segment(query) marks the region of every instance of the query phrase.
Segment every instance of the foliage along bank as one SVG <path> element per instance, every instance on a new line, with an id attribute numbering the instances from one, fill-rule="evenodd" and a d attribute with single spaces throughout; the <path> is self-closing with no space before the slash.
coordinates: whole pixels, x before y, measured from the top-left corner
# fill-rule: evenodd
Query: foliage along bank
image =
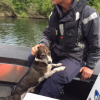
<path id="1" fill-rule="evenodd" d="M 51 10 L 52 12 L 53 7 L 52 0 L 4 0 L 0 1 L 0 15 L 5 16 L 10 16 L 15 17 L 13 16 L 22 17 L 26 17 L 41 18 L 48 18 L 50 14 Z M 98 0 L 89 0 L 88 5 L 89 5 L 97 10 L 100 15 L 100 1 Z"/>

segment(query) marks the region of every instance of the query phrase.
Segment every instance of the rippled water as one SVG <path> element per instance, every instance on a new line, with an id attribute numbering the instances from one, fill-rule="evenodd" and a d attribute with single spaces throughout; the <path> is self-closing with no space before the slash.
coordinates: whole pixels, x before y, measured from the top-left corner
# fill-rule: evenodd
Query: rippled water
<path id="1" fill-rule="evenodd" d="M 20 19 L 4 18 L 0 18 L 0 44 L 4 44 L 11 45 L 20 46 L 31 47 L 37 44 L 38 44 L 38 43 L 41 38 L 43 30 L 44 30 L 48 23 L 48 20 L 46 19 L 26 19 L 24 18 Z"/>

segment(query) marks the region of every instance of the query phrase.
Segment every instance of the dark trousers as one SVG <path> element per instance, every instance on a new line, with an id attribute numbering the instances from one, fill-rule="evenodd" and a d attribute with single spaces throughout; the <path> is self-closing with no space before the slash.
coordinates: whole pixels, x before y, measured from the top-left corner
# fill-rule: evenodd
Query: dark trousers
<path id="1" fill-rule="evenodd" d="M 50 77 L 46 80 L 42 82 L 41 83 L 38 87 L 40 86 L 41 87 L 40 85 L 43 84 L 41 89 L 39 93 L 41 95 L 54 98 L 58 98 L 60 95 L 63 88 L 65 84 L 69 83 L 79 72 L 81 67 L 82 67 L 82 62 L 80 61 L 78 61 L 70 57 L 71 58 L 65 58 L 59 61 L 58 62 L 58 63 L 62 63 L 63 66 L 66 66 L 66 69 L 63 71 L 57 72 Z M 34 60 L 35 57 L 31 55 L 28 57 L 29 66 L 31 65 L 33 60 Z"/>

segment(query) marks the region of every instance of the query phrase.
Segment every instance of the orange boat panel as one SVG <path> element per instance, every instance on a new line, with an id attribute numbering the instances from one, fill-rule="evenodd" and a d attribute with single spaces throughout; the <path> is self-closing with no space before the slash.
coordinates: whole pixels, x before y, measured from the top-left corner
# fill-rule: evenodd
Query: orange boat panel
<path id="1" fill-rule="evenodd" d="M 18 82 L 25 74 L 28 70 L 28 67 L 19 66 L 19 65 L 8 64 L 0 63 L 0 81 L 14 82 Z"/>

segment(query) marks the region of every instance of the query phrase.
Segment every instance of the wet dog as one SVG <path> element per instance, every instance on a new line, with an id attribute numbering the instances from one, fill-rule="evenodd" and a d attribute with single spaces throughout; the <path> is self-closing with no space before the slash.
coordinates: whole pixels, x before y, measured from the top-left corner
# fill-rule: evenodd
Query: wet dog
<path id="1" fill-rule="evenodd" d="M 49 48 L 45 46 L 40 46 L 42 47 L 39 47 L 36 55 L 34 63 L 32 64 L 28 71 L 23 77 L 17 84 L 12 91 L 11 94 L 10 100 L 23 100 L 24 97 L 26 93 L 31 92 L 33 92 L 35 87 L 42 81 L 47 78 L 49 77 L 56 72 L 64 70 L 65 68 L 65 67 L 60 65 L 63 65 L 60 63 L 56 64 L 52 64 L 52 60 Z M 54 68 L 53 70 L 50 70 L 54 67 L 56 67 L 58 68 Z M 61 66 L 61 67 L 57 67 L 59 66 Z"/>

